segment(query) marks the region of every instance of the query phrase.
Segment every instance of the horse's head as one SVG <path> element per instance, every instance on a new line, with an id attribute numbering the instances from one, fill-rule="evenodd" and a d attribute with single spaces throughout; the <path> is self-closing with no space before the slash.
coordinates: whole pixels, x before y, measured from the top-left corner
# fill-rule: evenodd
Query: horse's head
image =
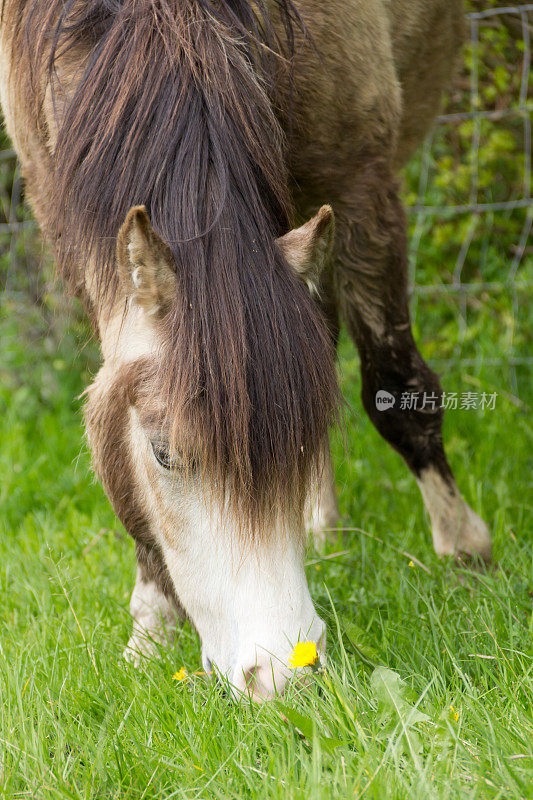
<path id="1" fill-rule="evenodd" d="M 201 636 L 204 665 L 226 676 L 235 688 L 262 699 L 281 691 L 291 673 L 288 660 L 296 641 L 313 640 L 319 651 L 325 647 L 325 629 L 313 606 L 304 572 L 305 535 L 303 513 L 305 497 L 313 480 L 335 403 L 333 356 L 326 336 L 304 284 L 315 286 L 331 243 L 333 224 L 331 208 L 323 207 L 313 219 L 274 242 L 283 264 L 287 307 L 259 308 L 258 315 L 275 314 L 276 319 L 264 322 L 274 340 L 255 343 L 252 329 L 218 342 L 213 338 L 219 326 L 255 325 L 252 319 L 242 318 L 242 297 L 234 297 L 235 319 L 217 319 L 217 314 L 232 317 L 232 303 L 210 296 L 211 307 L 182 284 L 170 250 L 153 229 L 143 207 L 131 209 L 118 235 L 117 260 L 120 287 L 111 313 L 99 321 L 104 363 L 90 391 L 85 417 L 96 469 L 117 513 L 131 535 L 163 558 L 179 601 Z M 286 333 L 294 323 L 294 342 Z M 217 358 L 209 349 L 218 347 Z"/>

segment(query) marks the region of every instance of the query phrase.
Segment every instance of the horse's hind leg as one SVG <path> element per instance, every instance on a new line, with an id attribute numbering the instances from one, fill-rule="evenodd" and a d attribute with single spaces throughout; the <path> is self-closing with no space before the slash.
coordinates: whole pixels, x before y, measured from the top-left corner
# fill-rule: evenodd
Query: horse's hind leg
<path id="1" fill-rule="evenodd" d="M 377 430 L 403 457 L 417 479 L 431 520 L 434 548 L 438 555 L 469 554 L 489 559 L 491 555 L 491 539 L 486 525 L 464 501 L 456 485 L 444 451 L 441 430 L 443 415 L 439 380 L 422 358 L 413 339 L 409 316 L 407 290 L 407 271 L 406 220 L 397 192 L 396 182 L 386 159 L 368 158 L 358 171 L 348 195 L 336 204 L 338 292 L 341 311 L 360 353 L 361 361 L 363 404 Z M 394 396 L 394 405 L 380 405 L 377 396 L 381 390 Z"/>
<path id="2" fill-rule="evenodd" d="M 169 580 L 160 554 L 137 544 L 138 567 L 136 580 L 130 603 L 130 612 L 133 618 L 133 631 L 123 655 L 125 659 L 139 666 L 144 657 L 156 656 L 160 645 L 171 644 L 174 638 L 176 625 L 181 612 L 172 591 L 168 589 Z"/>

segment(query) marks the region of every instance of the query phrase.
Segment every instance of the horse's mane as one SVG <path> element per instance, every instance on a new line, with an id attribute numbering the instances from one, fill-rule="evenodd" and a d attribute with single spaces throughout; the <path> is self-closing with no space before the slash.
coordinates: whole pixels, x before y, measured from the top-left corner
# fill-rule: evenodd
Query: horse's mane
<path id="1" fill-rule="evenodd" d="M 290 0 L 277 0 L 275 7 L 285 33 L 279 40 L 263 0 L 253 4 L 244 0 L 25 0 L 18 2 L 18 47 L 26 51 L 36 86 L 46 80 L 58 105 L 58 136 L 54 151 L 50 214 L 62 275 L 72 286 L 88 253 L 95 264 L 98 290 L 103 303 L 116 291 L 115 247 L 117 232 L 131 206 L 144 204 L 159 235 L 168 243 L 174 259 L 179 288 L 165 324 L 167 341 L 162 351 L 161 378 L 170 418 L 203 426 L 204 456 L 217 486 L 228 486 L 257 518 L 278 504 L 301 505 L 304 488 L 336 407 L 337 389 L 333 353 L 323 320 L 304 286 L 295 277 L 274 241 L 291 226 L 291 206 L 281 134 L 267 90 L 279 60 L 274 51 L 290 59 L 295 25 L 302 24 Z M 61 67 L 75 52 L 83 53 L 75 93 L 66 108 L 60 107 Z"/>

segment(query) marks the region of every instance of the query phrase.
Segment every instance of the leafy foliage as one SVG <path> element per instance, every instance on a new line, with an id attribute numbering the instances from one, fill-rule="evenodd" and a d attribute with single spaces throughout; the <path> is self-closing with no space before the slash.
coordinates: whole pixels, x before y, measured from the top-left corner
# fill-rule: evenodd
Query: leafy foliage
<path id="1" fill-rule="evenodd" d="M 416 284 L 423 289 L 415 291 L 414 316 L 418 337 L 430 359 L 470 358 L 480 362 L 489 359 L 501 360 L 502 353 L 524 362 L 531 352 L 533 273 L 532 251 L 526 239 L 524 253 L 519 244 L 530 228 L 533 212 L 531 208 L 454 212 L 454 207 L 520 201 L 530 198 L 530 170 L 526 156 L 525 119 L 533 111 L 533 102 L 529 93 L 520 100 L 524 59 L 524 42 L 520 17 L 514 13 L 479 20 L 479 42 L 466 44 L 463 68 L 457 76 L 443 111 L 446 115 L 482 112 L 483 117 L 447 118 L 437 126 L 425 147 L 405 170 L 405 199 L 409 206 L 423 205 L 447 210 L 421 215 L 411 213 L 411 259 L 416 268 Z M 471 92 L 472 69 L 477 70 L 478 92 L 472 100 Z M 528 380 L 528 368 L 518 367 L 518 385 Z M 470 2 L 468 9 L 478 11 L 495 3 Z M 510 373 L 500 373 L 498 378 L 510 386 Z M 461 283 L 464 289 L 458 292 L 453 283 Z"/>

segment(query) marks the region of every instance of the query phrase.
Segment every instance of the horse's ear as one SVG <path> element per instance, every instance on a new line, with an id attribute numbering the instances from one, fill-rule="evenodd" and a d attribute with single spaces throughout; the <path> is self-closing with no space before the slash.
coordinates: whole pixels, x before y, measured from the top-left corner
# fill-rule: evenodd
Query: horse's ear
<path id="1" fill-rule="evenodd" d="M 331 206 L 325 205 L 319 209 L 316 215 L 300 227 L 293 229 L 277 240 L 288 262 L 307 285 L 312 293 L 317 292 L 320 280 L 320 274 L 331 252 L 334 236 L 334 216 Z"/>
<path id="2" fill-rule="evenodd" d="M 138 206 L 130 209 L 117 237 L 117 261 L 119 277 L 123 293 L 131 298 L 149 314 L 164 313 L 175 294 L 177 281 L 175 273 L 172 268 L 173 260 L 170 250 L 153 229 L 144 206 Z"/>

